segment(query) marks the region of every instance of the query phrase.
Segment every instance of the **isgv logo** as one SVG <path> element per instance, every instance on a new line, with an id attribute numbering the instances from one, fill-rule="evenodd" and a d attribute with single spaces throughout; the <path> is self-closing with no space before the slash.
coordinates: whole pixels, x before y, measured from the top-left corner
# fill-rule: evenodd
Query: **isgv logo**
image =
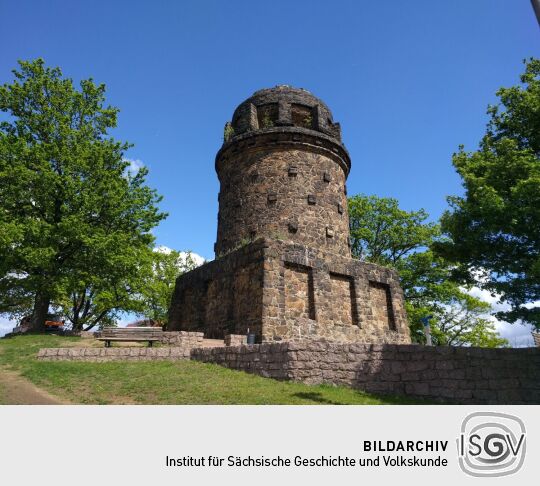
<path id="1" fill-rule="evenodd" d="M 467 416 L 462 423 L 460 435 L 457 440 L 459 466 L 467 475 L 478 477 L 496 477 L 505 476 L 516 473 L 522 466 L 525 458 L 526 446 L 526 433 L 524 424 L 522 420 L 512 415 L 498 412 L 476 412 Z"/>

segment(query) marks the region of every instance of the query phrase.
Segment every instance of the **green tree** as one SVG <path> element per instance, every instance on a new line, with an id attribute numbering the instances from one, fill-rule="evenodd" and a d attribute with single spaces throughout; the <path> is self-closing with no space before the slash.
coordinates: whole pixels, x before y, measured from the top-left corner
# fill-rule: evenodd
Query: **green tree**
<path id="1" fill-rule="evenodd" d="M 433 316 L 431 323 L 434 344 L 500 346 L 507 344 L 505 340 L 499 338 L 492 323 L 483 317 L 491 309 L 488 304 L 470 295 L 455 282 L 451 280 L 452 268 L 446 261 L 432 252 L 430 246 L 441 238 L 440 227 L 436 224 L 427 222 L 428 214 L 423 210 L 409 212 L 400 209 L 396 199 L 357 195 L 349 199 L 349 210 L 352 251 L 353 256 L 362 260 L 394 268 L 400 273 L 400 280 L 405 296 L 405 303 L 413 340 L 421 343 L 425 340 L 421 319 L 429 315 Z"/>
<path id="2" fill-rule="evenodd" d="M 441 234 L 437 224 L 425 222 L 429 215 L 423 210 L 407 212 L 399 208 L 398 201 L 392 198 L 380 198 L 376 196 L 357 195 L 348 199 L 350 223 L 351 250 L 354 257 L 360 259 L 383 265 L 395 265 L 414 250 L 429 246 L 434 239 Z"/>
<path id="3" fill-rule="evenodd" d="M 27 316 L 32 312 L 33 302 L 33 294 L 19 284 L 19 280 L 21 277 L 15 274 L 8 274 L 0 277 L 0 315 L 4 314 L 10 317 L 10 318 L 18 321 L 25 316 Z"/>
<path id="4" fill-rule="evenodd" d="M 173 250 L 167 250 L 160 248 L 156 248 L 152 256 L 152 269 L 150 275 L 145 280 L 145 284 L 141 292 L 141 301 L 142 307 L 141 314 L 164 325 L 168 322 L 168 313 L 175 286 L 176 280 L 178 276 L 197 267 L 198 265 L 191 252 L 180 252 Z"/>
<path id="5" fill-rule="evenodd" d="M 53 306 L 63 314 L 71 324 L 72 330 L 89 330 L 98 325 L 100 328 L 114 326 L 117 318 L 121 312 L 140 312 L 143 308 L 140 299 L 140 294 L 144 291 L 147 280 L 152 277 L 152 253 L 149 247 L 145 246 L 122 247 L 117 253 L 114 259 L 107 262 L 101 261 L 103 265 L 99 267 L 77 268 L 73 275 L 73 279 L 68 280 L 66 287 L 66 294 L 52 302 Z"/>
<path id="6" fill-rule="evenodd" d="M 436 311 L 435 318 L 436 323 L 432 337 L 440 344 L 455 346 L 469 345 L 483 347 L 500 347 L 508 345 L 507 340 L 499 337 L 493 322 L 484 316 L 492 309 L 489 304 L 467 294 L 462 293 L 457 295 L 444 305 L 441 310 Z"/>
<path id="7" fill-rule="evenodd" d="M 131 146 L 108 137 L 108 130 L 116 126 L 118 109 L 105 104 L 105 86 L 88 79 L 80 82 L 80 89 L 76 88 L 72 80 L 63 78 L 60 68 L 47 68 L 42 59 L 29 62 L 21 62 L 13 83 L 0 86 L 0 110 L 9 115 L 0 124 L 0 290 L 12 289 L 0 297 L 0 312 L 14 317 L 31 303 L 33 329 L 40 329 L 51 304 L 66 307 L 66 302 L 72 301 L 74 327 L 79 327 L 81 314 L 89 306 L 88 311 L 82 320 L 90 326 L 108 318 L 114 309 L 131 310 L 132 304 L 123 297 L 132 294 L 133 281 L 139 279 L 138 272 L 151 248 L 154 239 L 149 231 L 166 216 L 156 207 L 161 198 L 145 185 L 146 167 L 131 175 L 123 153 Z"/>
<path id="8" fill-rule="evenodd" d="M 479 286 L 501 296 L 501 301 L 510 304 L 512 310 L 497 313 L 499 317 L 511 322 L 521 319 L 540 328 L 540 307 L 536 304 L 540 299 L 540 60 L 529 60 L 521 79 L 522 85 L 500 89 L 497 93 L 501 104 L 487 108 L 490 119 L 486 132 L 476 152 L 465 152 L 463 146 L 453 157 L 453 164 L 462 179 L 465 192 L 463 197 L 449 197 L 450 210 L 441 219 L 443 231 L 450 237 L 447 241 L 439 242 L 434 248 L 443 257 L 459 265 L 456 277 L 470 283 L 480 275 Z"/>

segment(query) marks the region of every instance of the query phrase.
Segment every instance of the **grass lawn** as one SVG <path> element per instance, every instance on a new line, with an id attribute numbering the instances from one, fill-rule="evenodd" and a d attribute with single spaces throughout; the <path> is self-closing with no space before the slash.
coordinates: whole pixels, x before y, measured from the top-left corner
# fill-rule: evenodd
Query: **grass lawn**
<path id="1" fill-rule="evenodd" d="M 322 385 L 310 386 L 298 383 L 278 381 L 224 368 L 216 365 L 189 361 L 118 362 L 104 363 L 74 362 L 43 362 L 36 359 L 38 349 L 45 347 L 66 347 L 76 345 L 80 338 L 36 335 L 0 339 L 0 374 L 2 367 L 15 371 L 51 394 L 75 404 L 315 404 L 411 404 L 420 402 L 401 398 L 376 396 L 347 388 Z"/>

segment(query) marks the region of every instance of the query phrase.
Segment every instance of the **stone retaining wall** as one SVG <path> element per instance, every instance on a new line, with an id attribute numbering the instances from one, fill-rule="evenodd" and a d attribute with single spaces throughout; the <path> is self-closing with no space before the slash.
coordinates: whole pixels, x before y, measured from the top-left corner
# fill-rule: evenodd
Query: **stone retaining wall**
<path id="1" fill-rule="evenodd" d="M 204 333 L 196 332 L 175 331 L 173 332 L 162 332 L 160 343 L 164 346 L 159 348 L 137 347 L 89 348 L 48 348 L 40 349 L 37 357 L 39 360 L 56 361 L 92 361 L 96 362 L 117 361 L 139 361 L 162 360 L 174 360 L 189 359 L 191 351 L 194 347 L 202 346 Z"/>
<path id="2" fill-rule="evenodd" d="M 121 361 L 142 361 L 165 360 L 182 360 L 190 358 L 191 346 L 177 347 L 145 348 L 140 347 L 94 348 L 48 348 L 40 349 L 37 356 L 38 360 L 49 361 L 79 361 L 98 362 Z"/>
<path id="3" fill-rule="evenodd" d="M 59 361 L 136 361 L 193 359 L 276 379 L 298 381 L 310 384 L 324 383 L 348 386 L 374 393 L 398 395 L 452 403 L 487 404 L 540 404 L 540 348 L 512 349 L 495 349 L 440 347 L 429 347 L 414 345 L 344 344 L 320 341 L 289 342 L 207 348 L 193 347 L 192 343 L 179 346 L 155 348 L 62 348 L 40 349 L 38 360 Z"/>
<path id="4" fill-rule="evenodd" d="M 303 341 L 208 349 L 193 349 L 191 359 L 219 364 L 231 368 L 278 379 L 288 379 L 311 384 L 325 383 L 350 386 L 370 392 L 398 395 L 457 403 L 490 404 L 540 404 L 540 349 L 495 349 L 440 347 L 430 347 L 411 345 L 343 344 L 323 342 Z"/>
<path id="5" fill-rule="evenodd" d="M 217 348 L 196 348 L 191 351 L 191 359 L 203 362 L 213 363 L 230 368 L 260 375 L 266 377 L 277 379 L 296 379 L 290 373 L 290 361 L 289 350 L 296 345 L 287 341 L 282 343 L 265 343 L 257 345 L 245 345 L 234 347 L 233 346 Z"/>

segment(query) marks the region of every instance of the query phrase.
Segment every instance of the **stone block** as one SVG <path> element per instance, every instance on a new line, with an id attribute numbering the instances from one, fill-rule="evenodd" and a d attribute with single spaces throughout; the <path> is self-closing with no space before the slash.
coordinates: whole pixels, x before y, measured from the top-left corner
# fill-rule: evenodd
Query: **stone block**
<path id="1" fill-rule="evenodd" d="M 454 365 L 453 361 L 445 359 L 446 360 L 437 360 L 435 364 L 435 368 L 438 370 L 452 370 L 454 369 Z"/>
<path id="2" fill-rule="evenodd" d="M 478 400 L 479 403 L 497 403 L 497 396 L 498 392 L 496 390 L 478 389 L 473 391 L 473 400 Z"/>
<path id="3" fill-rule="evenodd" d="M 429 385 L 426 383 L 420 382 L 416 383 L 405 384 L 405 391 L 407 395 L 416 396 L 427 396 L 430 394 Z"/>
<path id="4" fill-rule="evenodd" d="M 421 376 L 420 373 L 416 372 L 405 372 L 401 374 L 401 380 L 405 382 L 416 382 L 421 380 Z"/>
<path id="5" fill-rule="evenodd" d="M 489 379 L 489 388 L 496 390 L 501 390 L 516 389 L 520 387 L 520 383 L 519 379 L 515 378 L 508 378 L 504 379 Z M 539 379 L 540 381 L 540 376 Z"/>
<path id="6" fill-rule="evenodd" d="M 524 402 L 523 397 L 523 392 L 518 389 L 506 389 L 502 390 L 497 390 L 497 402 L 503 404 L 509 404 L 520 403 Z"/>
<path id="7" fill-rule="evenodd" d="M 394 361 L 391 363 L 391 367 L 392 373 L 402 373 L 408 369 L 408 368 L 404 362 L 400 361 Z"/>
<path id="8" fill-rule="evenodd" d="M 414 372 L 422 371 L 426 370 L 430 367 L 429 366 L 428 362 L 422 361 L 409 361 L 405 363 L 405 367 L 407 371 Z"/>

